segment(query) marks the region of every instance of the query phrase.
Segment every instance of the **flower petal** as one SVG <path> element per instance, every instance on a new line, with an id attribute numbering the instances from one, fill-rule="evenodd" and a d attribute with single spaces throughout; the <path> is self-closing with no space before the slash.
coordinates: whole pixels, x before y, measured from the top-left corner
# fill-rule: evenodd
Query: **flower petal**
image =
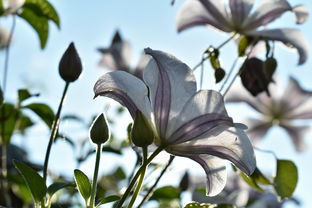
<path id="1" fill-rule="evenodd" d="M 247 35 L 266 40 L 275 40 L 280 41 L 287 45 L 291 45 L 292 47 L 296 48 L 299 54 L 299 65 L 305 63 L 308 57 L 308 44 L 302 33 L 298 30 L 294 29 L 267 29 L 269 30 L 254 31 L 248 32 Z"/>
<path id="2" fill-rule="evenodd" d="M 224 9 L 223 1 L 219 0 L 218 1 L 204 0 L 187 0 L 182 6 L 178 12 L 176 20 L 177 24 L 177 28 L 179 32 L 194 26 L 203 25 L 210 25 L 222 31 L 227 32 L 231 32 L 232 30 L 230 25 L 226 17 L 226 13 Z"/>
<path id="3" fill-rule="evenodd" d="M 215 91 L 211 90 L 200 90 L 190 98 L 184 106 L 182 110 L 176 117 L 171 120 L 170 129 L 167 129 L 167 142 L 176 144 L 195 139 L 202 134 L 210 132 L 211 135 L 219 134 L 224 130 L 233 125 L 232 119 L 228 116 L 224 105 L 223 98 L 221 94 Z"/>
<path id="4" fill-rule="evenodd" d="M 244 26 L 245 30 L 253 30 L 261 26 L 268 24 L 268 23 L 273 21 L 279 17 L 283 14 L 288 11 L 292 11 L 292 7 L 290 5 L 287 0 L 266 0 L 265 2 L 260 5 L 248 19 L 248 20 Z"/>
<path id="5" fill-rule="evenodd" d="M 180 144 L 175 145 L 171 145 L 166 148 L 166 151 L 172 154 L 181 155 L 199 155 L 206 154 L 216 156 L 220 158 L 229 160 L 233 163 L 240 169 L 249 175 L 253 172 L 256 166 L 256 162 L 254 153 L 253 148 L 247 136 L 243 130 L 233 127 L 231 127 L 214 137 L 206 137 L 204 136 L 196 140 L 190 141 Z"/>
<path id="6" fill-rule="evenodd" d="M 95 98 L 99 95 L 109 97 L 115 100 L 125 106 L 129 111 L 132 117 L 134 118 L 137 110 L 140 110 L 149 121 L 151 121 L 151 106 L 148 97 L 148 91 L 146 86 L 141 80 L 130 74 L 122 71 L 116 71 L 110 72 L 105 74 L 98 79 L 94 87 Z"/>
<path id="7" fill-rule="evenodd" d="M 268 131 L 272 126 L 272 124 L 263 119 L 262 120 L 256 119 L 247 119 L 249 120 L 245 122 L 248 126 L 247 134 L 250 139 L 253 143 L 255 143 L 264 138 L 264 137 Z"/>
<path id="8" fill-rule="evenodd" d="M 186 102 L 196 91 L 196 85 L 195 78 L 191 70 L 188 66 L 169 54 L 159 51 L 155 51 L 149 48 L 145 49 L 145 53 L 151 55 L 152 59 L 147 66 L 144 71 L 143 78 L 150 90 L 150 99 L 155 117 L 155 121 L 157 129 L 162 139 L 164 139 L 167 131 L 167 127 L 172 122 L 168 122 L 182 110 L 183 106 Z"/>
<path id="9" fill-rule="evenodd" d="M 181 154 L 183 155 L 178 155 L 180 156 L 187 157 L 195 161 L 200 164 L 203 168 L 206 174 L 207 181 L 206 186 L 206 195 L 209 196 L 214 196 L 218 194 L 224 189 L 226 182 L 227 176 L 226 167 L 223 160 L 217 157 L 212 156 L 210 155 L 202 154 L 194 155 L 196 154 L 185 155 Z"/>
<path id="10" fill-rule="evenodd" d="M 299 24 L 303 24 L 308 19 L 309 13 L 308 9 L 305 7 L 301 5 L 299 5 L 295 7 L 291 10 L 295 13 L 296 17 L 296 23 Z"/>
<path id="11" fill-rule="evenodd" d="M 305 151 L 307 147 L 307 146 L 304 141 L 304 135 L 306 132 L 310 127 L 308 126 L 301 126 L 285 125 L 281 125 L 281 127 L 285 129 L 289 135 L 292 140 L 293 144 L 295 145 L 296 151 L 301 152 Z"/>
<path id="12" fill-rule="evenodd" d="M 98 50 L 102 55 L 99 65 L 103 67 L 106 67 L 112 70 L 123 70 L 128 72 L 130 68 L 131 58 L 131 47 L 129 43 L 125 41 L 120 41 L 122 42 L 113 43 L 110 48 L 99 48 Z"/>
<path id="13" fill-rule="evenodd" d="M 231 12 L 233 22 L 237 27 L 241 25 L 247 18 L 253 6 L 254 2 L 254 0 L 229 0 L 229 4 Z"/>
<path id="14" fill-rule="evenodd" d="M 283 95 L 281 99 L 281 102 L 285 104 L 283 105 L 288 107 L 287 111 L 289 120 L 290 119 L 312 119 L 312 91 L 308 91 L 303 89 L 299 84 L 297 80 L 290 76 L 288 84 Z"/>

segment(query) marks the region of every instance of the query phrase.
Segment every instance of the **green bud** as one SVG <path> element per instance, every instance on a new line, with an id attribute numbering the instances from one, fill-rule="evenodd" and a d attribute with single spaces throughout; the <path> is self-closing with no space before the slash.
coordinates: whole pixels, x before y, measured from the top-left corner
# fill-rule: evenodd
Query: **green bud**
<path id="1" fill-rule="evenodd" d="M 190 181 L 189 180 L 189 175 L 187 171 L 186 171 L 181 180 L 179 184 L 179 189 L 180 187 L 181 191 L 186 191 L 188 189 Z"/>
<path id="2" fill-rule="evenodd" d="M 153 143 L 155 136 L 154 132 L 151 126 L 148 121 L 140 111 L 137 111 L 136 114 L 133 126 L 131 132 L 131 139 L 134 144 L 139 147 L 145 147 Z"/>
<path id="3" fill-rule="evenodd" d="M 67 82 L 72 82 L 78 79 L 82 71 L 82 65 L 81 60 L 78 54 L 73 42 L 72 42 L 67 49 L 63 55 L 60 61 L 59 66 L 59 73 L 63 80 Z"/>
<path id="4" fill-rule="evenodd" d="M 104 114 L 103 113 L 99 115 L 98 115 L 92 124 L 90 128 L 89 134 L 91 139 L 93 143 L 97 144 L 101 144 L 106 142 L 109 138 L 110 136 L 110 132 L 107 123 L 107 121 Z"/>

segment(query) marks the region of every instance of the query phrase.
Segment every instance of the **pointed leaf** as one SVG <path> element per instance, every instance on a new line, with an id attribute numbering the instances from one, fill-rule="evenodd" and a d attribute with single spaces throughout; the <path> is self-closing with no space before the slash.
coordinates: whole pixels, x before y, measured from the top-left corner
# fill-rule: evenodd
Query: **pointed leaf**
<path id="1" fill-rule="evenodd" d="M 276 175 L 274 179 L 274 186 L 275 190 L 280 197 L 285 198 L 291 197 L 297 185 L 298 179 L 298 171 L 296 166 L 292 161 L 288 160 L 277 160 L 277 164 Z"/>
<path id="2" fill-rule="evenodd" d="M 51 128 L 55 116 L 52 110 L 48 105 L 41 103 L 33 103 L 22 107 L 25 108 L 32 110 L 35 114 L 36 114 L 46 123 L 49 128 Z"/>
<path id="3" fill-rule="evenodd" d="M 225 76 L 226 72 L 221 68 L 217 68 L 215 71 L 214 76 L 215 74 L 215 76 L 216 83 L 220 83 L 218 82 L 222 81 Z"/>
<path id="4" fill-rule="evenodd" d="M 120 196 L 114 195 L 110 195 L 112 196 L 108 196 L 101 200 L 96 206 L 97 207 L 104 204 L 119 200 L 120 198 Z"/>
<path id="5" fill-rule="evenodd" d="M 46 0 L 26 0 L 24 5 L 23 8 L 30 8 L 40 16 L 46 17 L 47 19 L 52 20 L 59 28 L 60 26 L 60 20 L 58 15 L 56 11 L 52 5 Z"/>
<path id="6" fill-rule="evenodd" d="M 159 188 L 155 190 L 151 198 L 151 200 L 157 200 L 157 201 L 166 199 L 169 200 L 176 199 L 180 197 L 180 193 L 181 193 L 180 189 L 172 186 L 165 186 L 160 188 Z"/>
<path id="7" fill-rule="evenodd" d="M 23 177 L 27 185 L 29 190 L 31 193 L 33 198 L 36 203 L 40 203 L 41 201 L 45 196 L 47 192 L 47 188 L 44 179 L 34 170 L 21 162 L 14 160 L 13 162 L 15 166 L 21 174 Z"/>
<path id="8" fill-rule="evenodd" d="M 8 103 L 4 103 L 0 108 L 0 134 L 1 140 L 2 140 L 6 143 L 4 144 L 9 144 L 11 137 L 13 134 L 16 124 L 19 112 L 14 106 L 14 105 Z"/>
<path id="9" fill-rule="evenodd" d="M 75 184 L 67 182 L 56 182 L 52 184 L 47 188 L 47 192 L 51 198 L 53 195 L 53 194 L 62 189 L 68 187 L 75 187 Z"/>
<path id="10" fill-rule="evenodd" d="M 251 176 L 250 176 L 256 183 L 266 185 L 270 185 L 273 183 L 265 176 L 264 176 L 262 172 L 261 172 L 257 167 Z"/>
<path id="11" fill-rule="evenodd" d="M 240 175 L 243 180 L 251 187 L 260 192 L 264 192 L 264 191 L 257 183 L 256 181 L 255 183 L 255 180 L 247 175 L 243 172 L 241 172 Z"/>
<path id="12" fill-rule="evenodd" d="M 75 169 L 74 172 L 74 176 L 76 184 L 81 195 L 85 200 L 86 201 L 90 198 L 91 194 L 91 185 L 88 177 L 81 171 L 77 169 Z"/>
<path id="13" fill-rule="evenodd" d="M 40 43 L 41 49 L 45 48 L 48 36 L 49 31 L 49 27 L 48 20 L 46 17 L 38 15 L 38 14 L 31 9 L 26 7 L 26 9 L 25 7 L 20 15 L 19 13 L 19 16 L 29 23 L 37 33 L 38 36 L 40 40 Z"/>
<path id="14" fill-rule="evenodd" d="M 22 114 L 23 115 L 20 115 L 17 121 L 16 128 L 21 134 L 24 134 L 26 129 L 34 125 L 34 122 L 30 119 L 31 118 L 27 116 Z"/>
<path id="15" fill-rule="evenodd" d="M 32 96 L 27 89 L 19 89 L 18 92 L 18 102 L 20 103 L 25 100 L 31 97 Z"/>

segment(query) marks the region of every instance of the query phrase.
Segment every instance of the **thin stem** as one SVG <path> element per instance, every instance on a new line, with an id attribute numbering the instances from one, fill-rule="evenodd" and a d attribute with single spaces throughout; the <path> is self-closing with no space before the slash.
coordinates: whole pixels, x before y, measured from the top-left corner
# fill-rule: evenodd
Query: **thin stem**
<path id="1" fill-rule="evenodd" d="M 216 48 L 214 49 L 218 50 L 220 49 L 230 41 L 235 38 L 235 36 L 238 34 L 236 33 L 235 33 L 227 39 Z M 208 59 L 210 58 L 210 54 L 207 55 L 209 56 L 204 57 L 198 64 L 193 67 L 193 71 L 194 71 L 199 67 Z"/>
<path id="2" fill-rule="evenodd" d="M 12 39 L 16 24 L 16 15 L 13 15 L 12 24 L 8 40 L 7 45 L 5 51 L 4 71 L 3 74 L 3 87 L 2 85 L 3 91 L 3 97 L 5 97 L 6 87 L 7 83 L 8 71 L 9 64 L 10 48 Z"/>
<path id="3" fill-rule="evenodd" d="M 253 147 L 255 150 L 266 153 L 271 154 L 276 158 L 274 159 L 278 159 L 277 155 L 275 154 L 276 153 L 270 150 L 265 150 L 257 147 Z"/>
<path id="4" fill-rule="evenodd" d="M 138 170 L 134 176 L 125 192 L 122 197 L 118 202 L 118 203 L 115 208 L 121 208 L 124 202 L 130 193 L 138 178 L 141 174 L 141 173 L 145 167 L 146 166 L 164 149 L 162 148 L 164 147 L 160 146 L 153 153 L 146 161 L 146 163 L 141 166 Z"/>
<path id="5" fill-rule="evenodd" d="M 4 131 L 5 127 L 5 122 L 1 122 L 1 132 L 2 132 L 0 144 L 1 148 L 1 168 L 0 166 L 1 172 L 1 177 L 2 179 L 0 184 L 3 192 L 4 194 L 4 198 L 5 204 L 7 207 L 11 207 L 11 199 L 9 195 L 8 194 L 8 190 L 9 188 L 7 178 L 7 145 L 4 140 L 5 139 L 5 135 Z M 5 100 L 6 87 L 7 83 L 8 71 L 9 66 L 10 48 L 12 39 L 16 24 L 16 15 L 13 15 L 12 22 L 11 30 L 10 31 L 8 41 L 5 50 L 5 55 L 4 68 L 3 75 L 2 92 L 4 100 Z M 5 111 L 3 106 L 0 113 L 4 116 L 5 112 Z"/>
<path id="6" fill-rule="evenodd" d="M 51 133 L 49 141 L 47 148 L 45 157 L 44 166 L 43 176 L 45 183 L 47 179 L 47 174 L 48 164 L 50 153 L 52 146 L 53 143 L 56 137 L 60 120 L 60 117 L 61 111 L 65 98 L 69 86 L 69 82 L 66 82 L 60 103 L 58 107 L 57 113 L 55 117 L 54 121 L 52 125 Z"/>
<path id="7" fill-rule="evenodd" d="M 137 208 L 140 208 L 152 195 L 151 193 L 153 192 L 155 188 L 158 184 L 160 180 L 169 167 L 173 161 L 175 157 L 171 155 L 169 160 L 167 164 L 161 172 L 160 174 L 153 185 L 150 188 L 140 203 Z"/>
<path id="8" fill-rule="evenodd" d="M 93 208 L 95 205 L 95 198 L 96 192 L 97 182 L 99 167 L 100 160 L 101 156 L 102 148 L 102 144 L 98 144 L 97 147 L 96 156 L 96 160 L 94 172 L 92 186 L 91 197 L 89 207 Z"/>
<path id="9" fill-rule="evenodd" d="M 219 92 L 221 92 L 225 86 L 232 74 L 239 59 L 239 57 L 237 57 L 234 61 L 228 74 L 226 78 L 222 84 L 222 85 L 219 90 Z"/>
<path id="10" fill-rule="evenodd" d="M 147 165 L 145 165 L 147 158 L 147 147 L 143 147 L 142 150 L 143 148 L 143 165 L 145 168 L 144 167 L 139 178 L 139 180 L 135 189 L 132 197 L 129 204 L 128 204 L 127 208 L 132 208 L 133 205 L 141 189 L 144 179 L 147 167 Z"/>
<path id="11" fill-rule="evenodd" d="M 204 70 L 204 62 L 201 63 L 201 68 L 200 83 L 200 89 L 202 89 L 203 82 Z M 203 54 L 202 60 L 205 58 Z"/>

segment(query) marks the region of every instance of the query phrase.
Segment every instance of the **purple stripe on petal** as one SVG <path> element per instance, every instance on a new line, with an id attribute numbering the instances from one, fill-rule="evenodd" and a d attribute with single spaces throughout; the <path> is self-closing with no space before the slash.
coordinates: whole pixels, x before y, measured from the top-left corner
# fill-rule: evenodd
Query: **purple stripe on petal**
<path id="1" fill-rule="evenodd" d="M 189 121 L 181 126 L 169 137 L 168 142 L 170 144 L 178 144 L 195 139 L 196 139 L 204 134 L 208 133 L 210 130 L 211 134 L 211 135 L 220 133 L 226 129 L 230 126 L 234 126 L 233 122 L 231 118 L 220 114 L 212 113 L 208 113 L 210 114 L 205 114 L 195 118 Z"/>
<path id="2" fill-rule="evenodd" d="M 166 71 L 163 67 L 160 60 L 157 59 L 157 56 L 153 56 L 153 53 L 150 53 L 150 49 L 145 49 L 146 54 L 148 54 L 152 56 L 155 60 L 157 64 L 158 68 L 158 80 L 156 94 L 154 102 L 154 110 L 155 122 L 159 133 L 162 139 L 163 137 L 164 139 L 166 132 L 168 123 L 168 119 L 170 111 L 171 101 L 171 85 L 169 77 Z"/>
<path id="3" fill-rule="evenodd" d="M 135 118 L 136 112 L 138 109 L 137 107 L 129 96 L 125 93 L 121 91 L 116 89 L 112 89 L 112 90 L 107 91 L 100 94 L 96 94 L 95 97 L 100 96 L 98 95 L 109 97 L 115 100 L 120 103 L 120 104 L 125 106 L 128 110 L 133 119 Z"/>

